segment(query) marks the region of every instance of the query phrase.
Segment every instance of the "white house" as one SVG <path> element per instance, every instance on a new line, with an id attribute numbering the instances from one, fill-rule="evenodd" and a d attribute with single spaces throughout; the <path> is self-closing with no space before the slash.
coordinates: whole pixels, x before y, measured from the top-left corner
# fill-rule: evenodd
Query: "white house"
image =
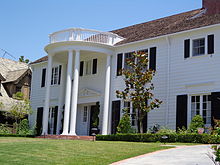
<path id="1" fill-rule="evenodd" d="M 30 122 L 31 126 L 37 126 L 38 130 L 42 129 L 42 134 L 83 135 L 89 135 L 94 121 L 93 117 L 97 110 L 97 102 L 100 106 L 99 123 L 100 134 L 108 134 L 115 133 L 118 123 L 122 114 L 123 107 L 130 106 L 131 122 L 133 126 L 137 125 L 135 113 L 130 102 L 124 102 L 116 97 L 115 91 L 124 89 L 123 75 L 121 77 L 119 69 L 126 67 L 125 59 L 130 57 L 132 52 L 140 50 L 144 50 L 149 53 L 150 67 L 156 70 L 156 75 L 153 80 L 155 88 L 154 92 L 156 97 L 164 102 L 158 110 L 150 112 L 147 116 L 144 123 L 145 130 L 155 124 L 158 124 L 173 129 L 184 126 L 187 127 L 194 115 L 198 114 L 202 115 L 207 126 L 213 125 L 212 118 L 220 119 L 220 78 L 219 74 L 220 70 L 220 0 L 203 0 L 203 8 L 171 16 L 148 22 L 127 27 L 109 32 L 102 32 L 94 30 L 75 28 L 55 32 L 50 35 L 50 43 L 44 48 L 48 55 L 37 60 L 31 64 L 33 72 L 32 79 L 31 102 L 34 112 L 30 117 Z"/>

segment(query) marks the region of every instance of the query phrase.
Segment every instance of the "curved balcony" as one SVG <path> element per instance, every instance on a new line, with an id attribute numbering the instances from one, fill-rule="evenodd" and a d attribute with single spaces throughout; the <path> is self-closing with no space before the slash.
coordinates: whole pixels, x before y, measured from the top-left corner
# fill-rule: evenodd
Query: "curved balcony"
<path id="1" fill-rule="evenodd" d="M 50 43 L 64 42 L 67 41 L 79 41 L 96 43 L 108 45 L 112 46 L 121 41 L 124 39 L 123 37 L 119 36 L 116 34 L 109 32 L 103 32 L 95 30 L 86 29 L 78 28 L 70 28 L 72 29 L 68 29 L 52 33 L 49 37 L 50 37 Z"/>

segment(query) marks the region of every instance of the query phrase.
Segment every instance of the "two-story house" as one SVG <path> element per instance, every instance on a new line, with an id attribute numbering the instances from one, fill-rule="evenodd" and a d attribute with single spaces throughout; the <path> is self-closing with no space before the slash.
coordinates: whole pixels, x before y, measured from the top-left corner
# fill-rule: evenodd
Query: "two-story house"
<path id="1" fill-rule="evenodd" d="M 103 32 L 92 30 L 77 28 L 67 29 L 50 34 L 50 43 L 44 48 L 48 55 L 37 60 L 31 64 L 33 72 L 31 98 L 31 102 L 34 112 L 30 117 L 30 123 L 33 127 L 36 123 L 40 131 L 42 127 L 42 134 L 83 135 L 88 135 L 91 130 L 91 122 L 96 103 L 99 102 L 100 107 L 99 120 L 99 128 L 102 135 L 114 133 L 122 114 L 123 107 L 130 107 L 131 123 L 134 128 L 137 124 L 135 113 L 131 103 L 122 101 L 116 97 L 116 90 L 122 90 L 124 86 L 123 76 L 119 72 L 122 68 L 126 68 L 126 59 L 131 57 L 132 52 L 142 50 L 148 52 L 149 56 L 149 67 L 157 71 L 153 81 L 155 88 L 154 92 L 156 97 L 164 102 L 159 109 L 148 113 L 145 123 L 145 129 L 157 124 L 173 129 L 184 126 L 188 126 L 193 116 L 200 114 L 203 118 L 207 126 L 211 126 L 214 118 L 220 119 L 220 78 L 219 76 L 220 66 L 220 0 L 203 0 L 203 7 L 199 9 L 127 27 L 109 32 Z"/>

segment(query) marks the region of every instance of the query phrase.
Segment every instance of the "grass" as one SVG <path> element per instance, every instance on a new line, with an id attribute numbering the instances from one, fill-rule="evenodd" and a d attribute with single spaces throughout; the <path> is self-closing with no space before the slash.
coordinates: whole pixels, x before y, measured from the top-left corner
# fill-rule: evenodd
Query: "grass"
<path id="1" fill-rule="evenodd" d="M 33 165 L 38 164 L 43 165 L 54 164 L 66 164 L 70 165 L 74 164 L 81 165 L 93 165 L 91 164 L 99 165 L 103 165 L 108 164 L 131 157 L 151 152 L 158 150 L 171 148 L 167 146 L 161 146 L 161 143 L 144 143 L 122 142 L 96 141 L 96 142 L 87 141 L 67 140 L 57 140 L 41 139 L 31 138 L 9 137 L 0 137 L 0 164 L 5 165 L 9 164 L 14 165 Z"/>

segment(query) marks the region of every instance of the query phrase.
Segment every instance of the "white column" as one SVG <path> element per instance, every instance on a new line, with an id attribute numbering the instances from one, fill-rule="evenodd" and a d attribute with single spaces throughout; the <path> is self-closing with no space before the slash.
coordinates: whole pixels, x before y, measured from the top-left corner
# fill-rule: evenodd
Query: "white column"
<path id="1" fill-rule="evenodd" d="M 43 126 L 42 135 L 47 135 L 48 133 L 48 118 L 49 112 L 50 96 L 50 90 L 51 80 L 52 68 L 52 64 L 53 56 L 50 54 L 48 54 L 48 61 L 46 77 L 46 89 L 45 100 L 43 114 Z"/>
<path id="2" fill-rule="evenodd" d="M 62 65 L 61 74 L 61 80 L 59 92 L 59 99 L 58 110 L 57 123 L 57 127 L 56 134 L 60 134 L 61 125 L 62 123 L 61 124 L 62 117 L 64 117 L 62 113 L 63 109 L 64 102 L 65 90 L 65 80 L 64 71 L 66 71 L 66 67 L 63 63 Z"/>
<path id="3" fill-rule="evenodd" d="M 69 50 L 68 55 L 67 73 L 66 86 L 65 104 L 64 116 L 63 131 L 62 135 L 68 135 L 69 129 L 69 125 L 70 109 L 71 93 L 72 77 L 72 72 L 73 56 L 73 51 L 71 50 Z"/>
<path id="4" fill-rule="evenodd" d="M 76 124 L 77 108 L 78 92 L 79 76 L 80 59 L 80 51 L 78 50 L 76 50 L 75 60 L 74 69 L 74 76 L 72 92 L 72 101 L 71 108 L 72 106 L 71 112 L 71 116 L 70 131 L 70 135 L 76 135 Z"/>
<path id="5" fill-rule="evenodd" d="M 109 109 L 109 105 L 110 89 L 110 74 L 111 66 L 110 68 L 111 57 L 109 54 L 107 57 L 106 69 L 105 82 L 105 89 L 104 104 L 103 115 L 102 130 L 102 135 L 107 135 L 108 121 Z"/>

